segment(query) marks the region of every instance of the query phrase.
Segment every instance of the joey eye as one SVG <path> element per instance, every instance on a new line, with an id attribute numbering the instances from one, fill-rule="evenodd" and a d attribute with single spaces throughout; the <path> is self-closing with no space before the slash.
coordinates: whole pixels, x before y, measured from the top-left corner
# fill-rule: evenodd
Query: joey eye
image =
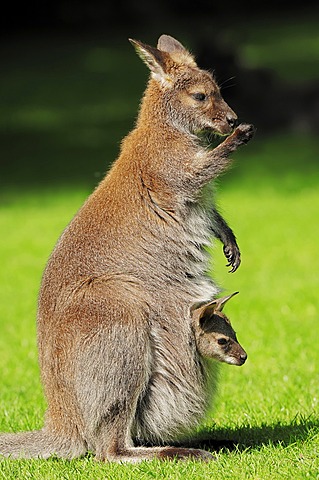
<path id="1" fill-rule="evenodd" d="M 195 93 L 192 95 L 194 99 L 201 102 L 206 100 L 206 94 L 202 93 Z"/>
<path id="2" fill-rule="evenodd" d="M 226 345 L 228 342 L 226 338 L 219 338 L 217 342 L 218 342 L 219 345 Z"/>

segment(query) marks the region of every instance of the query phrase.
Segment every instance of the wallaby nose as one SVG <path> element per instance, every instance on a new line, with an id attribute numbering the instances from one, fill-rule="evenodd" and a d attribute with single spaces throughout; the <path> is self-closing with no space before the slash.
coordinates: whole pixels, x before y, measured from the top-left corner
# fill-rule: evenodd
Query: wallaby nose
<path id="1" fill-rule="evenodd" d="M 237 116 L 231 114 L 227 114 L 226 117 L 226 119 L 228 123 L 231 128 L 235 128 L 238 122 Z"/>

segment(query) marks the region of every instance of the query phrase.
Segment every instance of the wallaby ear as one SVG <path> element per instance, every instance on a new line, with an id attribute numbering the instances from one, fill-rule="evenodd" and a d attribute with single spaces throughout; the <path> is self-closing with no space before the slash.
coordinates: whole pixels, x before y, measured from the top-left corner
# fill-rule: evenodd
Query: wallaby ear
<path id="1" fill-rule="evenodd" d="M 133 39 L 129 39 L 135 49 L 137 53 L 151 71 L 153 78 L 160 81 L 164 82 L 169 80 L 168 76 L 165 71 L 168 57 L 168 53 L 167 53 L 156 48 L 145 44 L 139 41 Z"/>
<path id="2" fill-rule="evenodd" d="M 178 63 L 182 63 L 191 66 L 197 66 L 194 58 L 188 50 L 177 40 L 169 35 L 164 34 L 160 36 L 158 41 L 157 48 L 161 51 L 169 53 L 174 61 Z"/>
<path id="3" fill-rule="evenodd" d="M 158 40 L 157 47 L 159 50 L 164 51 L 170 53 L 174 51 L 178 51 L 179 50 L 188 53 L 184 46 L 177 40 L 171 36 L 169 35 L 164 34 L 160 36 Z"/>

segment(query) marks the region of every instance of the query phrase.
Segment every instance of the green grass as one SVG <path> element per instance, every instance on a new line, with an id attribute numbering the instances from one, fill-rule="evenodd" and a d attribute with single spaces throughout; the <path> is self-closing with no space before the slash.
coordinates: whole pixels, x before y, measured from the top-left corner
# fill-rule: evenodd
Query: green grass
<path id="1" fill-rule="evenodd" d="M 318 296 L 319 284 L 318 267 L 319 141 L 312 135 L 282 133 L 265 138 L 258 133 L 254 141 L 235 155 L 235 167 L 219 181 L 218 200 L 222 211 L 237 235 L 242 254 L 242 265 L 235 274 L 227 274 L 220 244 L 216 243 L 212 250 L 214 276 L 227 293 L 239 290 L 240 294 L 228 304 L 226 310 L 248 355 L 247 363 L 240 368 L 222 364 L 218 395 L 201 431 L 220 441 L 235 440 L 236 449 L 225 448 L 216 453 L 216 461 L 209 464 L 153 461 L 139 465 L 99 464 L 91 456 L 69 462 L 61 460 L 0 461 L 0 479 L 142 479 L 161 478 L 174 479 L 269 480 L 319 478 L 318 402 L 319 352 Z M 9 46 L 0 85 L 4 100 L 0 106 L 0 138 L 2 149 L 0 204 L 0 349 L 1 371 L 0 406 L 0 431 L 28 430 L 41 427 L 45 408 L 37 362 L 35 319 L 37 295 L 44 266 L 58 236 L 117 154 L 120 139 L 131 127 L 145 79 L 146 71 L 128 48 L 124 51 L 107 47 L 107 42 L 68 44 L 68 49 L 52 41 L 47 44 L 31 41 Z M 250 42 L 268 61 L 285 57 L 285 49 L 277 49 L 272 58 L 273 44 L 283 33 L 293 38 L 294 31 L 287 28 L 274 30 L 274 35 L 255 38 L 253 27 L 249 37 L 247 28 L 243 51 Z M 311 25 L 303 37 L 314 36 Z M 126 70 L 134 81 L 127 81 Z M 317 42 L 311 42 L 313 52 Z"/>
<path id="2" fill-rule="evenodd" d="M 312 137 L 282 137 L 259 139 L 236 155 L 235 168 L 220 181 L 218 198 L 223 210 L 237 234 L 243 256 L 243 263 L 236 274 L 227 274 L 219 243 L 214 246 L 215 276 L 228 293 L 239 289 L 240 293 L 226 308 L 242 343 L 248 353 L 248 362 L 240 368 L 223 365 L 218 396 L 215 405 L 202 429 L 218 440 L 234 440 L 239 443 L 234 451 L 222 450 L 214 463 L 205 466 L 191 461 L 186 464 L 162 464 L 155 462 L 138 466 L 99 465 L 91 457 L 70 462 L 60 461 L 1 461 L 0 472 L 4 478 L 93 478 L 150 478 L 163 476 L 167 478 L 207 478 L 230 479 L 319 478 L 318 398 L 319 351 L 316 344 L 319 335 L 317 294 L 319 287 L 317 268 L 318 228 L 316 220 L 319 204 L 316 185 L 319 179 L 319 170 L 315 163 L 318 153 L 318 147 Z M 1 327 L 0 348 L 2 369 L 0 399 L 0 431 L 40 428 L 45 407 L 39 380 L 36 354 L 35 327 L 36 296 L 45 262 L 59 234 L 87 195 L 88 189 L 82 187 L 62 188 L 10 194 L 0 210 L 1 241 L 0 246 L 0 283 Z M 307 157 L 309 172 L 300 166 Z M 274 165 L 280 161 L 277 173 Z"/>

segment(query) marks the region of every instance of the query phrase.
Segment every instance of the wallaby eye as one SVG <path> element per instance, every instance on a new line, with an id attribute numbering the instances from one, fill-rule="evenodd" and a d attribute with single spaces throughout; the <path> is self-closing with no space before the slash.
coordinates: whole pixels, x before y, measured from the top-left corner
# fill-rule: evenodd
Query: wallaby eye
<path id="1" fill-rule="evenodd" d="M 226 338 L 219 338 L 217 342 L 218 342 L 219 345 L 226 345 L 228 342 Z"/>
<path id="2" fill-rule="evenodd" d="M 207 97 L 206 98 L 206 94 L 202 93 L 198 93 L 200 92 L 196 93 L 195 93 L 192 95 L 194 99 L 201 102 L 205 101 Z"/>

